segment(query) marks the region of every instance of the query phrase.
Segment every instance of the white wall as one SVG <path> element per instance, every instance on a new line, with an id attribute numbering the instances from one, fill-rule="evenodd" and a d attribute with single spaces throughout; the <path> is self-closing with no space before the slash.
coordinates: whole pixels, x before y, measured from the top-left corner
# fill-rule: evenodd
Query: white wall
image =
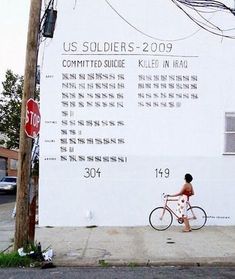
<path id="1" fill-rule="evenodd" d="M 144 225 L 148 224 L 148 215 L 152 208 L 161 204 L 161 193 L 177 193 L 183 182 L 184 174 L 189 171 L 194 177 L 193 183 L 196 193 L 191 202 L 205 208 L 209 217 L 208 225 L 235 225 L 235 220 L 233 200 L 235 179 L 234 173 L 235 155 L 224 155 L 225 112 L 235 112 L 235 106 L 233 68 L 233 41 L 213 35 L 199 28 L 172 4 L 153 1 L 120 1 L 82 0 L 74 6 L 75 2 L 71 0 L 62 3 L 58 2 L 58 16 L 54 38 L 46 41 L 42 49 L 41 96 L 41 113 L 42 117 L 40 141 L 40 225 L 68 226 L 103 225 L 123 226 Z M 75 67 L 63 67 L 63 63 L 70 63 L 70 61 L 81 61 L 86 64 Z M 114 126 L 95 126 L 93 121 L 114 121 Z M 119 60 L 119 67 L 105 67 L 107 61 Z M 124 140 L 124 143 L 104 144 L 105 139 Z M 221 17 L 228 26 L 234 22 L 234 17 Z M 121 158 L 125 162 L 105 162 L 112 157 Z M 103 144 L 89 144 L 86 139 L 101 140 Z M 102 162 L 86 160 L 90 157 L 100 156 Z M 166 174 L 156 176 L 156 169 L 167 170 Z M 91 121 L 93 126 L 81 126 L 81 121 Z M 90 89 L 89 87 L 103 84 L 107 84 L 101 89 Z M 98 79 L 97 74 L 109 75 L 109 79 Z M 112 45 L 113 49 L 105 52 L 104 48 Z M 79 139 L 84 139 L 87 143 L 79 145 Z M 63 84 L 68 84 L 71 88 L 65 88 Z M 86 161 L 79 161 L 83 155 Z M 218 20 L 216 15 L 210 20 Z M 121 121 L 123 126 L 116 126 Z M 87 52 L 87 45 L 91 46 Z"/>

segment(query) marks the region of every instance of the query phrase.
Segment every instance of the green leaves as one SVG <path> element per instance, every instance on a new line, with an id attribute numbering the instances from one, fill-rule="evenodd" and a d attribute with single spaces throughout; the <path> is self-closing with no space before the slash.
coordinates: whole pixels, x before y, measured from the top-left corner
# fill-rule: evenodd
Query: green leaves
<path id="1" fill-rule="evenodd" d="M 11 70 L 7 70 L 5 77 L 5 81 L 2 83 L 3 87 L 3 91 L 1 92 L 0 105 L 0 134 L 4 136 L 4 137 L 0 142 L 1 145 L 5 145 L 6 147 L 11 149 L 18 148 L 19 146 L 20 121 L 21 110 L 21 106 L 23 90 L 23 77 L 13 73 Z"/>
<path id="2" fill-rule="evenodd" d="M 15 149 L 19 148 L 20 127 L 21 117 L 21 105 L 22 101 L 24 80 L 23 76 L 18 75 L 13 73 L 11 70 L 7 70 L 5 76 L 5 81 L 1 83 L 3 86 L 3 90 L 0 94 L 0 145 L 4 145 L 6 147 L 10 149 Z M 39 101 L 39 88 L 35 88 L 35 99 Z"/>

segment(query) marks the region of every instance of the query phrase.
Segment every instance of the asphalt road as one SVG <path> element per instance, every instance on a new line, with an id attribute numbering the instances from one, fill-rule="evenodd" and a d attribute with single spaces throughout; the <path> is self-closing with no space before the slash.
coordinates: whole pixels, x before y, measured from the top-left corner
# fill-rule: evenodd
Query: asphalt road
<path id="1" fill-rule="evenodd" d="M 36 268 L 26 269 L 1 269 L 0 278 L 7 278 L 16 279 L 20 278 L 25 279 L 45 279 L 49 278 L 62 279 L 69 279 L 73 278 L 86 279 L 132 279 L 156 279 L 160 278 L 167 279 L 172 278 L 176 279 L 189 278 L 204 278 L 202 279 L 210 278 L 214 278 L 219 279 L 224 278 L 228 279 L 231 278 L 235 278 L 235 267 L 189 267 L 119 267 L 97 268 L 61 268 L 40 269 Z"/>
<path id="2" fill-rule="evenodd" d="M 14 194 L 8 195 L 10 194 L 0 193 L 0 204 L 11 203 L 11 202 L 15 202 L 16 198 L 16 195 Z"/>

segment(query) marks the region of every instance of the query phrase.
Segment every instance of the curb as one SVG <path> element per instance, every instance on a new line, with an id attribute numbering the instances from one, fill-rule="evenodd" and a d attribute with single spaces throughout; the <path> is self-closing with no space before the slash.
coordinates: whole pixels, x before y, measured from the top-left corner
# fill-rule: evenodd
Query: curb
<path id="1" fill-rule="evenodd" d="M 67 262 L 66 261 L 53 259 L 54 266 L 67 267 L 98 267 L 102 268 L 119 267 L 128 267 L 132 268 L 139 267 L 160 267 L 164 266 L 169 267 L 177 267 L 175 266 L 182 267 L 235 267 L 235 259 L 221 259 L 223 260 L 215 259 L 197 259 L 193 260 L 191 259 L 188 261 L 178 260 L 166 261 L 168 260 L 150 261 L 151 260 L 142 261 L 132 260 L 134 261 L 114 260 L 99 260 L 95 261 L 83 260 L 79 261 L 79 260 Z"/>

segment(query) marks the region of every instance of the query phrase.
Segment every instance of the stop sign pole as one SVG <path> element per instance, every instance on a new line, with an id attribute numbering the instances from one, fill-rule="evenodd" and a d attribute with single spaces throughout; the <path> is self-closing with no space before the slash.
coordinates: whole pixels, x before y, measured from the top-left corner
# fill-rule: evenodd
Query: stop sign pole
<path id="1" fill-rule="evenodd" d="M 25 129 L 25 124 L 27 119 L 26 110 L 26 104 L 29 99 L 34 98 L 36 73 L 38 50 L 38 39 L 40 24 L 40 17 L 42 0 L 31 0 L 29 16 L 27 40 L 26 56 L 24 78 L 24 83 L 22 99 L 21 114 L 20 137 L 19 152 L 19 156 L 17 178 L 16 214 L 14 246 L 14 250 L 17 251 L 17 249 L 23 247 L 29 243 L 29 189 L 31 161 L 32 142 L 32 138 L 27 136 Z M 36 122 L 28 122 L 31 124 L 36 124 Z M 31 116 L 30 120 L 35 121 Z"/>
<path id="2" fill-rule="evenodd" d="M 31 98 L 27 101 L 26 106 L 26 114 L 25 131 L 26 135 L 30 138 L 34 139 L 38 136 L 40 128 L 40 116 L 39 107 L 37 102 Z M 30 242 L 34 242 L 35 233 L 35 229 L 36 207 L 36 190 L 38 182 L 38 177 L 34 175 L 31 174 L 31 178 L 29 186 L 30 187 L 29 192 L 29 208 L 28 212 L 29 220 L 29 225 L 28 238 Z"/>

